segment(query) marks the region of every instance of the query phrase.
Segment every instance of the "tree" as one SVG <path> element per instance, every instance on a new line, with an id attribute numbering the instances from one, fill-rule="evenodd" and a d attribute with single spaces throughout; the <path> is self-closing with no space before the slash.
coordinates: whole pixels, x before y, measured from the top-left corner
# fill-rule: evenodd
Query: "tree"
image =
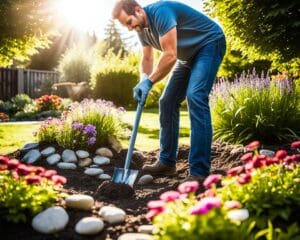
<path id="1" fill-rule="evenodd" d="M 229 0 L 207 0 L 204 4 L 204 11 L 214 18 L 215 16 L 222 25 L 227 37 L 228 42 L 230 42 L 233 50 L 239 50 L 251 60 L 266 59 L 272 60 L 274 63 L 297 62 L 300 56 L 300 23 L 299 12 L 300 4 L 298 0 L 261 0 L 257 1 Z"/>
<path id="2" fill-rule="evenodd" d="M 37 52 L 37 49 L 47 47 L 49 43 L 48 36 L 52 34 L 53 18 L 54 12 L 50 4 L 51 0 L 1 0 L 0 5 L 1 24 L 0 27 L 0 66 L 6 66 L 17 65 L 22 63 L 29 58 L 29 56 Z"/>
<path id="3" fill-rule="evenodd" d="M 121 36 L 120 32 L 115 23 L 113 20 L 110 20 L 105 30 L 105 36 L 103 50 L 103 55 L 107 54 L 107 52 L 111 49 L 114 54 L 120 54 L 121 58 L 122 57 L 128 54 L 125 44 Z"/>

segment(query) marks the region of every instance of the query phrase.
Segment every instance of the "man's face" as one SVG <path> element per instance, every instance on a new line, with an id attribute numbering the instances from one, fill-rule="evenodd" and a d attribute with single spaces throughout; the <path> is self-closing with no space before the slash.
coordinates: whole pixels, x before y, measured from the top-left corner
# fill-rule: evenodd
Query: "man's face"
<path id="1" fill-rule="evenodd" d="M 118 18 L 119 22 L 124 26 L 128 28 L 129 31 L 134 30 L 137 32 L 141 32 L 144 27 L 145 29 L 145 21 L 141 12 L 142 11 L 136 11 L 136 14 L 134 15 L 129 15 L 123 10 L 122 9 Z"/>

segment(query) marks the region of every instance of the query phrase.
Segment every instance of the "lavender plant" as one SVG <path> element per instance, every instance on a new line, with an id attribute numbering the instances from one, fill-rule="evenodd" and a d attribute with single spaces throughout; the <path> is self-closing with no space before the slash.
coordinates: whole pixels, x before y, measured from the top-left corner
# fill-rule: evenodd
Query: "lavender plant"
<path id="1" fill-rule="evenodd" d="M 214 138 L 233 143 L 245 143 L 255 139 L 261 139 L 261 142 L 266 143 L 282 142 L 286 140 L 297 139 L 300 135 L 300 89 L 296 82 L 288 79 L 275 79 L 271 80 L 269 74 L 262 73 L 260 77 L 253 69 L 252 73 L 244 73 L 232 82 L 222 79 L 215 85 L 211 95 L 212 115 L 214 131 Z"/>

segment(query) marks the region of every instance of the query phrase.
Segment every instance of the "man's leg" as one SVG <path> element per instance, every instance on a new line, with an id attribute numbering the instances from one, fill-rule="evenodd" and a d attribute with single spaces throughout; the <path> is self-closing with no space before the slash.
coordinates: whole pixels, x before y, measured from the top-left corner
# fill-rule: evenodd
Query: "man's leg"
<path id="1" fill-rule="evenodd" d="M 192 70 L 187 90 L 187 96 L 190 120 L 191 120 L 191 138 L 189 158 L 190 170 L 190 175 L 195 176 L 209 176 L 210 166 L 212 135 L 212 127 L 209 104 L 209 95 L 217 73 L 225 52 L 225 40 L 222 39 L 209 44 L 201 49 L 193 61 Z"/>

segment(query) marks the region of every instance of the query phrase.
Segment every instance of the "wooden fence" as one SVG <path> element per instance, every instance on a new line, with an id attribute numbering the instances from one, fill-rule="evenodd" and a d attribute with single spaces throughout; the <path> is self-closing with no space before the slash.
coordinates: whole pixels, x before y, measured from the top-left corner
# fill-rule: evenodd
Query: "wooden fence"
<path id="1" fill-rule="evenodd" d="M 45 71 L 28 69 L 16 68 L 0 68 L 0 100 L 7 100 L 9 99 L 17 94 L 24 93 L 28 95 L 32 98 L 36 98 L 44 94 L 48 89 L 50 94 L 51 89 L 51 85 L 59 81 L 59 76 L 58 72 L 52 71 Z"/>

